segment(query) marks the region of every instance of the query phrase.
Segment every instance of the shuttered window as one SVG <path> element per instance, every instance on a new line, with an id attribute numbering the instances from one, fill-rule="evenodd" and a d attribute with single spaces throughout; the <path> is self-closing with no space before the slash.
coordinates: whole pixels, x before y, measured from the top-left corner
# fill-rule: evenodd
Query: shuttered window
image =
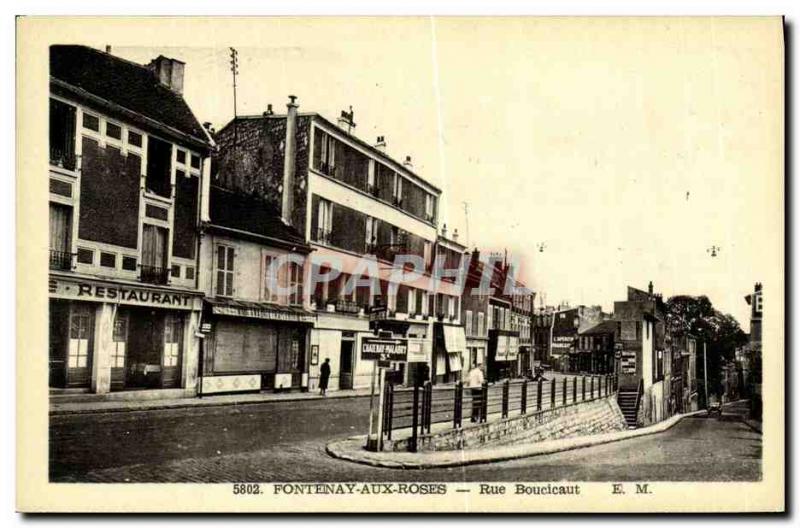
<path id="1" fill-rule="evenodd" d="M 216 286 L 215 291 L 218 296 L 233 296 L 234 292 L 234 270 L 235 252 L 233 247 L 221 245 L 218 245 L 216 259 Z"/>

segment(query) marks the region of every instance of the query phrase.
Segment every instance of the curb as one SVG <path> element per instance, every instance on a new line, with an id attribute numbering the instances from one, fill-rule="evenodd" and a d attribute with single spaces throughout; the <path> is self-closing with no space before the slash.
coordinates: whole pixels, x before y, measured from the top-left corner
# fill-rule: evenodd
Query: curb
<path id="1" fill-rule="evenodd" d="M 136 412 L 141 412 L 176 409 L 220 407 L 229 406 L 233 407 L 245 405 L 268 404 L 274 404 L 286 402 L 311 401 L 338 399 L 347 399 L 369 397 L 369 394 L 349 394 L 331 395 L 324 397 L 288 397 L 277 399 L 273 399 L 234 401 L 223 401 L 202 400 L 196 398 L 187 398 L 186 403 L 148 405 L 139 407 L 118 407 L 74 409 L 49 409 L 49 416 L 58 416 L 92 414 Z M 82 404 L 75 402 L 66 402 L 62 404 L 49 404 L 52 405 L 63 405 Z"/>
<path id="2" fill-rule="evenodd" d="M 706 409 L 674 416 L 660 423 L 645 428 L 623 431 L 615 438 L 592 436 L 565 439 L 574 441 L 573 445 L 540 447 L 526 451 L 492 456 L 488 455 L 480 456 L 470 459 L 438 461 L 412 460 L 407 461 L 391 460 L 382 460 L 354 455 L 347 451 L 338 449 L 336 445 L 357 440 L 363 441 L 366 436 L 351 437 L 344 441 L 340 440 L 328 443 L 325 448 L 327 455 L 340 459 L 369 466 L 396 469 L 422 469 L 456 467 L 512 460 L 573 450 L 621 441 L 662 432 L 667 430 L 685 418 L 706 413 Z M 440 451 L 427 454 L 411 455 L 423 459 L 444 452 Z M 365 451 L 356 451 L 355 453 L 368 453 Z"/>
<path id="3" fill-rule="evenodd" d="M 747 419 L 741 418 L 740 419 L 741 423 L 742 423 L 749 428 L 755 432 L 760 433 L 763 437 L 763 433 L 762 429 L 751 423 Z"/>

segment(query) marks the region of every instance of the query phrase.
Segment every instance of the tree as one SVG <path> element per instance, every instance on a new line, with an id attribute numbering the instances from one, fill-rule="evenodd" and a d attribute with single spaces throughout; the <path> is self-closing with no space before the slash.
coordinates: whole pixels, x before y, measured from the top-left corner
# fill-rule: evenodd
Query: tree
<path id="1" fill-rule="evenodd" d="M 667 303 L 667 326 L 673 336 L 691 335 L 697 340 L 698 350 L 698 378 L 703 380 L 703 362 L 700 355 L 705 344 L 708 376 L 709 393 L 719 394 L 721 390 L 722 368 L 726 361 L 733 359 L 737 347 L 744 345 L 748 338 L 734 317 L 729 314 L 724 314 L 715 309 L 706 295 L 697 297 L 682 295 L 670 297 Z"/>

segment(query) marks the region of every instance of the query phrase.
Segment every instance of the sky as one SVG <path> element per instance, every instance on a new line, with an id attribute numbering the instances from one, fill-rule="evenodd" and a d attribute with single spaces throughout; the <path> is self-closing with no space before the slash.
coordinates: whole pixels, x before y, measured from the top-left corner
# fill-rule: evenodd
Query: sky
<path id="1" fill-rule="evenodd" d="M 261 114 L 270 102 L 277 112 L 284 112 L 288 94 L 297 95 L 301 112 L 317 112 L 334 121 L 341 110 L 354 107 L 357 136 L 370 142 L 384 134 L 389 154 L 401 160 L 410 154 L 416 172 L 443 190 L 439 221 L 460 232 L 460 240 L 485 252 L 506 250 L 517 258 L 521 277 L 545 304 L 601 305 L 609 312 L 615 300 L 624 300 L 628 284 L 645 290 L 649 281 L 665 296 L 706 294 L 720 311 L 733 314 L 748 332 L 749 310 L 743 298 L 783 260 L 783 87 L 780 21 L 765 19 L 663 19 L 403 18 L 394 19 L 280 18 L 245 25 L 232 19 L 227 27 L 196 27 L 193 41 L 160 32 L 162 48 L 114 41 L 113 33 L 85 43 L 143 64 L 161 53 L 185 61 L 185 98 L 199 119 L 221 127 L 233 117 L 233 95 L 228 46 L 235 46 L 239 53 L 238 114 Z"/>

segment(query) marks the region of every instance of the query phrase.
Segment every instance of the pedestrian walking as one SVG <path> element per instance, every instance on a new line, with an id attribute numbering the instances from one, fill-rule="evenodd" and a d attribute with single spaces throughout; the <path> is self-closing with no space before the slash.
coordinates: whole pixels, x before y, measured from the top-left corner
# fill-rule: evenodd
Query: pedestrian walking
<path id="1" fill-rule="evenodd" d="M 482 389 L 484 381 L 483 373 L 477 363 L 474 363 L 468 375 L 468 383 L 471 393 L 472 410 L 471 417 L 471 422 L 480 422 L 481 416 L 483 391 Z"/>
<path id="2" fill-rule="evenodd" d="M 320 394 L 324 396 L 326 393 L 328 386 L 329 379 L 331 371 L 329 358 L 326 358 L 324 362 L 320 368 L 320 375 L 319 382 Z"/>

